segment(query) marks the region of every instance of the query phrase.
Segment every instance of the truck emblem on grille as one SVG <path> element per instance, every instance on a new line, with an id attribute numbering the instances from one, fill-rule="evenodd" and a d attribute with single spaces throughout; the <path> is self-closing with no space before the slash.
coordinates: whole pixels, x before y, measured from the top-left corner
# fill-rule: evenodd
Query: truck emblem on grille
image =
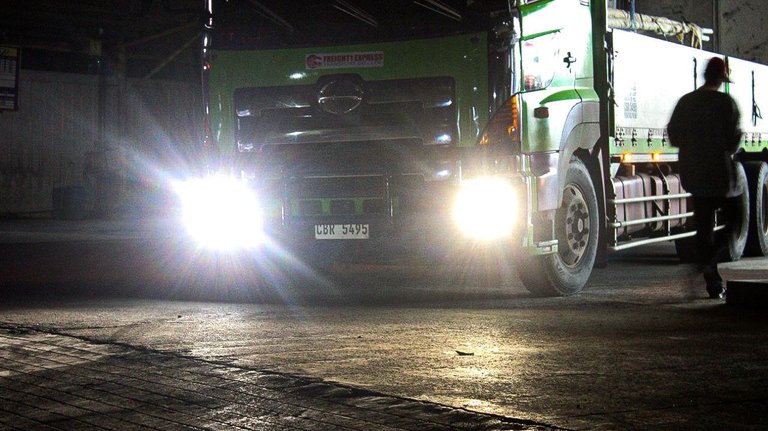
<path id="1" fill-rule="evenodd" d="M 349 80 L 333 80 L 323 86 L 318 93 L 317 101 L 319 109 L 327 113 L 338 115 L 350 113 L 359 107 L 363 103 L 364 92 L 362 87 L 358 84 Z"/>

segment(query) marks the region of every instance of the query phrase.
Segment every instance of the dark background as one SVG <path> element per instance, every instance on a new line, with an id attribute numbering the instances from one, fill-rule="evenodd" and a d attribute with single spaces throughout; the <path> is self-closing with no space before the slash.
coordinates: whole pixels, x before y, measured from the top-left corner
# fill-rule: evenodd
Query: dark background
<path id="1" fill-rule="evenodd" d="M 111 74 L 122 62 L 128 77 L 143 77 L 161 66 L 153 75 L 160 78 L 186 79 L 197 76 L 198 50 L 204 3 L 200 0 L 79 0 L 75 1 L 53 0 L 5 0 L 2 5 L 3 24 L 0 33 L 0 44 L 22 47 L 22 69 L 78 73 L 97 73 L 101 68 Z M 125 61 L 120 61 L 123 54 Z"/>

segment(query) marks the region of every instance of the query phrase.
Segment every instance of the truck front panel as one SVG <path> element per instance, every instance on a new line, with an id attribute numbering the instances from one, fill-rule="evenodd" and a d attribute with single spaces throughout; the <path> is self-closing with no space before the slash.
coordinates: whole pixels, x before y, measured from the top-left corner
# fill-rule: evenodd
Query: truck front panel
<path id="1" fill-rule="evenodd" d="M 501 186 L 485 185 L 481 191 L 461 193 L 477 172 L 467 156 L 488 121 L 492 96 L 489 92 L 489 45 L 486 32 L 373 44 L 258 50 L 213 50 L 211 55 L 212 65 L 207 74 L 212 135 L 228 165 L 252 185 L 262 203 L 266 236 L 283 248 L 322 258 L 381 258 L 415 253 L 443 254 L 454 246 L 466 243 L 466 229 L 480 236 L 488 234 L 485 219 L 511 230 L 512 221 L 524 218 L 526 197 L 522 178 L 513 181 L 509 176 L 517 159 L 509 147 L 505 156 L 509 163 Z M 456 215 L 457 200 L 490 192 L 515 196 L 492 196 L 472 210 Z M 457 224 L 457 219 L 464 219 L 463 231 Z"/>

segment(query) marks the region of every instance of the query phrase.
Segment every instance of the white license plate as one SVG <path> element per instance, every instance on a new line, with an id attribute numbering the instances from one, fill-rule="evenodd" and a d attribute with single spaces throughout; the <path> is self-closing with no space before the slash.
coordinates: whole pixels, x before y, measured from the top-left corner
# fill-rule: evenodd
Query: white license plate
<path id="1" fill-rule="evenodd" d="M 369 239 L 369 232 L 370 234 L 369 224 L 318 224 L 314 226 L 315 234 L 315 239 L 323 240 L 326 239 Z"/>

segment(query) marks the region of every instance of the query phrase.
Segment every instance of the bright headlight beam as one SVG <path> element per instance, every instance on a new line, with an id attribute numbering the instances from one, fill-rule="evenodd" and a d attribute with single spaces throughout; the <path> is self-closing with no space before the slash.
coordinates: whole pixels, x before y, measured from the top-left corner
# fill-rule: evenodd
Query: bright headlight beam
<path id="1" fill-rule="evenodd" d="M 514 189 L 508 181 L 500 178 L 478 178 L 463 182 L 455 202 L 454 215 L 459 228 L 466 234 L 471 237 L 482 240 L 493 240 L 502 238 L 511 234 L 516 221 L 516 209 Z"/>
<path id="2" fill-rule="evenodd" d="M 263 240 L 262 219 L 261 210 L 257 199 L 253 191 L 240 181 L 225 177 L 210 177 L 208 178 L 175 183 L 174 188 L 181 201 L 183 222 L 192 238 L 206 248 L 224 250 L 259 246 Z"/>

